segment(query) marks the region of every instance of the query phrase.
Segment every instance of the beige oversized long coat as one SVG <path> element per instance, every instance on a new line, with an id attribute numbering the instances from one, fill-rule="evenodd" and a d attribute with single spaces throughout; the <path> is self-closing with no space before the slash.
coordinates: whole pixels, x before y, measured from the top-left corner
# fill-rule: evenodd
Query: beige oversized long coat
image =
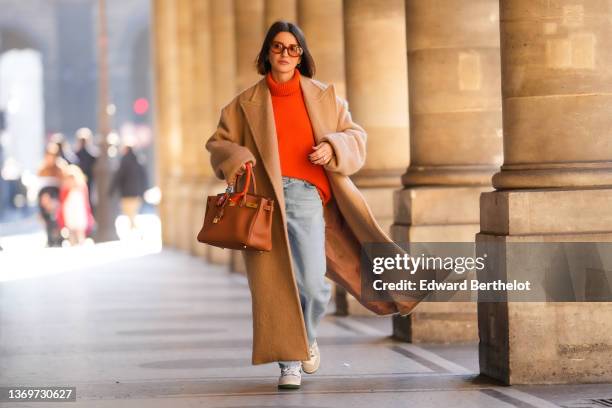
<path id="1" fill-rule="evenodd" d="M 206 148 L 211 154 L 211 163 L 217 178 L 232 180 L 242 163 L 250 160 L 255 163 L 253 170 L 259 195 L 269 196 L 275 200 L 272 231 L 273 251 L 263 253 L 243 251 L 252 299 L 253 329 L 252 365 L 283 360 L 308 360 L 308 343 L 288 241 L 281 171 L 271 96 L 264 77 L 259 82 L 242 92 L 223 108 L 217 130 L 207 141 Z M 330 182 L 333 198 L 325 207 L 327 277 L 344 287 L 369 309 L 378 314 L 410 313 L 416 302 L 366 302 L 360 299 L 360 244 L 367 242 L 391 242 L 376 222 L 364 198 L 349 177 L 363 166 L 366 155 L 366 132 L 352 120 L 346 101 L 336 96 L 334 87 L 301 75 L 301 87 L 317 144 L 327 140 L 334 149 L 335 158 L 324 167 Z"/>

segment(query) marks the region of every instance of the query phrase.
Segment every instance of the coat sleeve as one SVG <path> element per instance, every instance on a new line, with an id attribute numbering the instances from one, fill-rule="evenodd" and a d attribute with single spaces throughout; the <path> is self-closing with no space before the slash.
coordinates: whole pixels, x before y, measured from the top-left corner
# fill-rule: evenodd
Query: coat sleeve
<path id="1" fill-rule="evenodd" d="M 210 159 L 213 170 L 217 178 L 224 180 L 234 180 L 236 174 L 242 164 L 251 161 L 255 167 L 256 161 L 254 156 L 248 148 L 243 145 L 244 141 L 244 137 L 241 133 L 239 105 L 236 100 L 223 108 L 221 114 L 217 129 L 207 141 L 205 145 L 206 149 L 210 152 Z"/>
<path id="2" fill-rule="evenodd" d="M 336 101 L 337 113 L 338 119 L 336 132 L 327 134 L 322 137 L 320 141 L 326 141 L 330 143 L 334 151 L 334 157 L 324 166 L 327 170 L 340 173 L 349 176 L 355 173 L 364 165 L 366 156 L 366 145 L 367 135 L 364 129 L 353 121 L 350 113 L 348 109 L 348 102 L 337 96 Z"/>

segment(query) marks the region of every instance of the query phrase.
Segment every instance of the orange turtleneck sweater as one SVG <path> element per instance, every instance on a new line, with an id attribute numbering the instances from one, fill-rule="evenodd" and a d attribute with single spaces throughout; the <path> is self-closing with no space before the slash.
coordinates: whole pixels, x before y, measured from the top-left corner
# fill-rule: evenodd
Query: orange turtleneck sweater
<path id="1" fill-rule="evenodd" d="M 296 69 L 293 78 L 283 83 L 276 83 L 269 72 L 266 77 L 266 81 L 271 94 L 276 129 L 282 176 L 299 178 L 310 182 L 316 186 L 324 204 L 331 200 L 331 190 L 328 178 L 322 166 L 312 164 L 307 156 L 315 150 L 311 149 L 315 144 L 314 135 L 300 86 L 300 72 Z"/>

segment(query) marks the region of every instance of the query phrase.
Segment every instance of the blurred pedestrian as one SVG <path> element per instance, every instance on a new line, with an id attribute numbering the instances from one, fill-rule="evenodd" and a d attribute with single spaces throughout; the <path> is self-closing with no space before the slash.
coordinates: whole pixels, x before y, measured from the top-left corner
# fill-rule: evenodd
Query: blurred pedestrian
<path id="1" fill-rule="evenodd" d="M 117 189 L 121 197 L 121 207 L 122 213 L 128 217 L 131 229 L 135 229 L 135 219 L 141 207 L 143 196 L 148 184 L 146 169 L 134 152 L 131 144 L 125 144 L 122 149 L 122 155 L 119 167 L 111 182 L 110 191 L 112 195 Z"/>
<path id="2" fill-rule="evenodd" d="M 56 144 L 58 148 L 58 155 L 69 164 L 78 164 L 79 159 L 72 150 L 63 133 L 53 133 L 50 138 L 50 142 Z"/>
<path id="3" fill-rule="evenodd" d="M 76 149 L 76 156 L 78 159 L 78 164 L 87 179 L 87 185 L 89 193 L 89 200 L 91 205 L 93 206 L 93 201 L 92 196 L 93 192 L 94 172 L 94 166 L 98 156 L 97 149 L 93 146 L 92 141 L 93 136 L 92 131 L 88 128 L 79 128 L 75 135 L 77 140 Z"/>
<path id="4" fill-rule="evenodd" d="M 6 202 L 5 195 L 5 185 L 6 183 L 3 177 L 2 172 L 4 165 L 4 155 L 2 137 L 2 125 L 0 122 L 0 221 L 4 214 Z M 1 117 L 2 111 L 0 111 L 0 119 Z"/>
<path id="5" fill-rule="evenodd" d="M 69 165 L 66 170 L 60 191 L 60 207 L 58 213 L 58 224 L 61 229 L 65 229 L 67 233 L 61 234 L 67 237 L 72 245 L 78 245 L 83 243 L 86 237 L 91 231 L 94 225 L 94 220 L 90 205 L 86 177 L 78 166 L 74 165 Z"/>
<path id="6" fill-rule="evenodd" d="M 47 237 L 47 246 L 52 247 L 56 247 L 61 246 L 62 240 L 57 222 L 57 212 L 59 205 L 59 193 L 64 174 L 64 170 L 67 164 L 64 160 L 59 157 L 59 150 L 56 144 L 50 143 L 47 147 L 42 163 L 37 173 L 39 185 L 38 200 L 40 215 L 45 225 Z"/>

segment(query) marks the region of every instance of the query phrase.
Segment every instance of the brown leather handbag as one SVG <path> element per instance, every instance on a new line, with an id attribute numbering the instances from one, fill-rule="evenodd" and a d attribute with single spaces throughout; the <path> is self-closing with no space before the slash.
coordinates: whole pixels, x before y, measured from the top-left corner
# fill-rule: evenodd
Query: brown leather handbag
<path id="1" fill-rule="evenodd" d="M 243 250 L 270 251 L 272 247 L 272 240 L 271 231 L 274 200 L 269 198 L 257 195 L 255 181 L 250 161 L 246 166 L 244 186 L 242 192 L 232 193 L 229 188 L 223 193 L 208 197 L 203 225 L 197 237 L 197 241 L 218 247 Z M 247 193 L 252 179 L 253 194 Z M 236 184 L 240 178 L 236 177 Z"/>

